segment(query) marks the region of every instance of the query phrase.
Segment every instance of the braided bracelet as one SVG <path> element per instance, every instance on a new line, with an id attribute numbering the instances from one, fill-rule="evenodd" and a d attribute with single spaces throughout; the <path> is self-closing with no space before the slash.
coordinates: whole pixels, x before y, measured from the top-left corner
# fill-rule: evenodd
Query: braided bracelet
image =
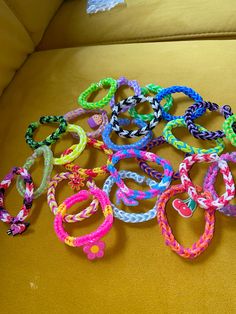
<path id="1" fill-rule="evenodd" d="M 190 133 L 196 138 L 206 140 L 211 140 L 225 137 L 225 135 L 224 131 L 220 130 L 213 132 L 211 132 L 207 130 L 203 131 L 199 131 L 199 129 L 194 123 L 192 117 L 194 113 L 198 109 L 202 108 L 203 109 L 208 109 L 211 111 L 218 111 L 226 118 L 232 115 L 232 111 L 230 106 L 226 105 L 221 108 L 216 104 L 215 103 L 207 102 L 202 101 L 202 102 L 195 103 L 188 108 L 185 113 L 184 117 L 186 125 Z"/>
<path id="2" fill-rule="evenodd" d="M 112 207 L 114 215 L 118 219 L 128 223 L 139 223 L 147 221 L 153 219 L 156 215 L 156 208 L 154 208 L 144 213 L 129 213 L 119 209 L 113 204 L 112 203 Z M 131 171 L 127 171 L 123 170 L 124 171 L 119 171 L 119 174 L 122 179 L 127 179 L 125 178 L 131 179 L 140 184 L 146 183 L 151 189 L 151 185 L 156 185 L 155 181 L 148 179 L 143 176 L 141 176 L 136 173 Z M 114 178 L 111 176 L 106 179 L 106 180 L 103 186 L 103 191 L 105 191 L 108 196 L 109 197 L 112 187 L 113 186 L 115 182 Z"/>
<path id="3" fill-rule="evenodd" d="M 233 114 L 226 119 L 223 124 L 223 130 L 227 139 L 230 141 L 233 146 L 236 146 L 236 114 Z"/>
<path id="4" fill-rule="evenodd" d="M 156 99 L 159 104 L 161 103 L 162 99 L 168 95 L 170 95 L 173 93 L 182 93 L 188 96 L 196 102 L 198 102 L 202 101 L 202 97 L 195 91 L 191 88 L 184 86 L 170 86 L 172 87 L 164 88 L 156 95 Z M 162 116 L 164 120 L 169 121 L 176 119 L 181 119 L 185 116 L 174 116 L 168 113 L 164 108 L 165 107 L 161 107 L 162 109 Z M 193 114 L 193 119 L 195 119 L 201 116 L 205 113 L 205 109 L 202 109 L 202 108 L 198 110 Z"/>
<path id="5" fill-rule="evenodd" d="M 43 116 L 36 122 L 34 122 L 29 125 L 25 135 L 25 139 L 27 144 L 33 149 L 37 149 L 37 148 L 42 146 L 45 145 L 49 146 L 57 141 L 66 130 L 67 126 L 67 122 L 63 116 Z M 36 129 L 41 125 L 39 124 L 45 124 L 47 123 L 59 123 L 59 126 L 51 135 L 47 136 L 45 140 L 37 142 L 38 141 L 33 140 L 33 134 Z"/>
<path id="6" fill-rule="evenodd" d="M 73 120 L 79 116 L 89 113 L 93 113 L 94 115 L 88 119 L 88 123 L 89 125 L 92 129 L 97 128 L 95 131 L 91 132 L 87 132 L 86 135 L 88 137 L 96 138 L 100 136 L 105 127 L 106 124 L 108 124 L 108 119 L 107 112 L 104 110 L 96 109 L 98 110 L 87 110 L 80 108 L 77 109 L 69 112 L 64 115 L 64 119 L 65 118 L 67 122 L 69 122 Z M 72 133 L 72 134 L 75 138 L 79 138 L 77 134 L 76 133 Z"/>
<path id="7" fill-rule="evenodd" d="M 112 226 L 113 222 L 113 214 L 111 205 L 109 200 L 105 192 L 93 185 L 94 186 L 90 186 L 90 191 L 82 190 L 76 194 L 68 198 L 58 207 L 58 211 L 55 217 L 54 224 L 54 228 L 57 235 L 60 240 L 66 244 L 73 247 L 83 247 L 83 251 L 87 254 L 87 258 L 90 260 L 103 257 L 104 253 L 105 245 L 104 241 L 99 240 L 103 237 L 108 233 Z M 63 225 L 63 219 L 68 209 L 75 204 L 84 201 L 91 195 L 96 198 L 100 203 L 105 220 L 94 232 L 78 237 L 72 237 L 64 230 Z"/>
<path id="8" fill-rule="evenodd" d="M 158 200 L 156 207 L 158 224 L 160 225 L 161 232 L 164 237 L 166 245 L 168 246 L 175 252 L 180 256 L 184 258 L 193 259 L 195 258 L 205 251 L 213 237 L 214 233 L 215 221 L 215 211 L 211 209 L 205 209 L 205 226 L 204 233 L 200 237 L 198 241 L 193 244 L 190 248 L 186 248 L 179 244 L 175 238 L 172 231 L 171 227 L 170 227 L 166 213 L 166 205 L 170 198 L 175 195 L 186 192 L 186 189 L 181 185 L 173 185 L 167 190 L 162 194 Z"/>
<path id="9" fill-rule="evenodd" d="M 154 118 L 154 114 L 153 113 L 143 114 L 138 114 L 138 113 L 135 107 L 132 107 L 129 111 L 129 115 L 130 113 L 131 117 L 140 119 L 144 121 L 150 121 Z M 147 96 L 149 92 L 150 92 L 156 95 L 158 93 L 163 89 L 162 87 L 157 85 L 151 84 L 150 84 L 142 88 L 141 89 L 142 95 Z M 163 105 L 163 108 L 166 112 L 172 107 L 173 103 L 173 99 L 171 95 L 168 95 L 164 97 L 166 101 Z"/>
<path id="10" fill-rule="evenodd" d="M 155 197 L 161 193 L 170 185 L 173 172 L 172 167 L 168 161 L 152 153 L 133 149 L 125 150 L 116 152 L 112 157 L 111 161 L 107 168 L 114 179 L 115 182 L 119 188 L 116 194 L 117 202 L 119 204 L 121 199 L 126 205 L 132 206 L 136 206 L 138 204 L 137 199 L 149 199 Z M 155 183 L 155 185 L 150 184 L 152 188 L 148 191 L 142 191 L 129 189 L 124 183 L 114 165 L 123 159 L 129 158 L 133 158 L 133 157 L 157 163 L 157 164 L 162 166 L 164 170 L 164 174 L 162 179 L 160 183 Z"/>
<path id="11" fill-rule="evenodd" d="M 110 137 L 110 135 L 112 131 L 112 126 L 109 122 L 109 124 L 107 124 L 102 135 L 104 143 L 111 149 L 114 151 L 116 151 L 124 149 L 132 149 L 130 148 L 138 149 L 142 149 L 148 143 L 149 143 L 152 138 L 153 134 L 151 130 L 140 140 L 134 143 L 126 145 L 118 145 L 113 143 Z M 119 125 L 130 125 L 128 124 L 133 123 L 135 124 L 140 128 L 144 127 L 147 124 L 141 120 L 137 119 L 135 119 L 131 121 L 128 119 L 119 119 Z"/>
<path id="12" fill-rule="evenodd" d="M 156 126 L 159 121 L 160 123 L 161 117 L 161 109 L 158 103 L 154 98 L 150 97 L 146 97 L 142 95 L 138 95 L 140 96 L 131 96 L 126 99 L 121 101 L 114 106 L 110 122 L 114 131 L 121 137 L 131 138 L 140 136 L 145 135 Z M 120 127 L 119 122 L 118 115 L 124 107 L 129 106 L 135 106 L 136 104 L 146 102 L 144 101 L 148 101 L 151 105 L 153 109 L 154 113 L 154 118 L 147 124 L 143 127 L 137 130 L 124 130 Z"/>
<path id="13" fill-rule="evenodd" d="M 41 156 L 42 154 L 44 157 L 44 170 L 42 180 L 40 186 L 34 191 L 33 196 L 34 199 L 38 198 L 45 190 L 50 179 L 51 173 L 52 173 L 53 165 L 52 163 L 53 157 L 51 149 L 47 146 L 45 145 L 36 149 L 32 155 L 28 158 L 23 166 L 23 168 L 29 171 L 35 162 L 36 158 Z M 22 197 L 25 195 L 25 187 L 23 178 L 19 175 L 17 178 L 16 184 L 18 192 L 20 193 Z"/>
<path id="14" fill-rule="evenodd" d="M 82 92 L 78 98 L 78 104 L 82 106 L 83 108 L 88 109 L 95 109 L 102 108 L 108 104 L 111 100 L 115 93 L 117 89 L 117 81 L 111 78 L 106 78 L 101 80 L 97 83 L 93 83 L 83 92 Z M 96 102 L 88 102 L 87 100 L 92 93 L 97 91 L 103 87 L 107 87 L 110 86 L 110 88 L 106 96 L 100 100 Z"/>
<path id="15" fill-rule="evenodd" d="M 210 165 L 205 176 L 203 186 L 204 191 L 209 191 L 212 196 L 213 200 L 214 199 L 220 198 L 215 190 L 214 185 L 217 175 L 219 171 L 219 166 L 218 162 L 215 162 Z M 219 209 L 220 212 L 228 216 L 236 216 L 236 205 L 230 204 L 229 204 Z M 227 161 L 229 161 L 235 163 L 236 161 L 236 152 L 231 152 L 233 153 L 228 153 L 220 155 L 220 159 Z"/>
<path id="16" fill-rule="evenodd" d="M 216 145 L 214 148 L 204 149 L 200 148 L 196 148 L 176 138 L 172 133 L 172 129 L 176 127 L 186 127 L 186 123 L 185 123 L 184 119 L 174 119 L 176 120 L 169 121 L 164 128 L 163 132 L 163 136 L 168 143 L 172 145 L 176 148 L 186 153 L 194 154 L 199 153 L 203 153 L 207 154 L 214 153 L 221 153 L 224 149 L 225 145 L 223 139 L 219 138 L 215 140 Z M 206 129 L 200 125 L 196 124 L 200 131 L 206 131 Z"/>
<path id="17" fill-rule="evenodd" d="M 231 172 L 228 165 L 226 161 L 221 159 L 217 154 L 197 154 L 186 157 L 180 165 L 179 169 L 181 181 L 183 186 L 187 190 L 189 195 L 193 200 L 199 204 L 199 206 L 205 209 L 220 209 L 229 203 L 230 200 L 234 197 L 235 193 L 235 187 Z M 196 163 L 200 163 L 203 162 L 217 162 L 221 173 L 223 175 L 223 179 L 225 183 L 226 191 L 223 195 L 213 200 L 210 198 L 205 198 L 198 194 L 196 189 L 194 185 L 189 177 L 188 173 L 192 166 Z"/>
<path id="18" fill-rule="evenodd" d="M 70 162 L 74 161 L 83 151 L 87 143 L 87 137 L 84 130 L 79 126 L 71 124 L 68 124 L 66 132 L 75 132 L 79 136 L 80 142 L 77 144 L 71 146 L 68 150 L 69 153 L 65 155 L 62 154 L 59 158 L 53 158 L 53 164 L 56 165 L 63 165 Z"/>
<path id="19" fill-rule="evenodd" d="M 32 206 L 34 187 L 31 176 L 26 169 L 18 167 L 13 167 L 9 174 L 8 173 L 0 184 L 0 220 L 9 224 L 10 224 L 10 228 L 7 232 L 8 235 L 12 235 L 14 236 L 22 233 L 26 230 L 30 223 L 23 222 L 27 217 Z M 9 187 L 12 182 L 14 175 L 19 175 L 23 178 L 25 185 L 25 190 L 23 204 L 19 212 L 16 217 L 11 216 L 4 206 L 4 195 L 6 191 Z"/>

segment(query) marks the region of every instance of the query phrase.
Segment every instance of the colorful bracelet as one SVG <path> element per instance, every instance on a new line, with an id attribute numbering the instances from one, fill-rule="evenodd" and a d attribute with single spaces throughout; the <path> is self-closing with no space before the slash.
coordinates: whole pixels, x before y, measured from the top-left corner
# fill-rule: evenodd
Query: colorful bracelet
<path id="1" fill-rule="evenodd" d="M 121 199 L 126 205 L 132 206 L 136 206 L 138 204 L 137 199 L 149 199 L 155 197 L 161 193 L 170 185 L 172 176 L 173 174 L 173 170 L 171 164 L 166 160 L 152 153 L 133 149 L 125 150 L 116 152 L 112 157 L 111 161 L 107 168 L 114 179 L 115 182 L 119 188 L 116 194 L 117 202 L 119 204 Z M 129 158 L 133 158 L 133 157 L 157 163 L 157 164 L 162 166 L 164 170 L 164 174 L 162 179 L 160 183 L 155 183 L 149 191 L 142 191 L 129 189 L 124 183 L 114 165 L 123 159 Z"/>
<path id="2" fill-rule="evenodd" d="M 156 209 L 155 207 L 152 209 L 144 213 L 129 213 L 119 209 L 113 204 L 112 205 L 113 212 L 115 217 L 127 223 L 139 223 L 147 221 L 153 219 L 156 215 Z M 157 183 L 156 182 L 150 179 L 148 179 L 143 176 L 141 176 L 136 173 L 131 171 L 127 171 L 123 170 L 124 171 L 119 171 L 119 174 L 122 179 L 131 179 L 140 184 L 146 183 L 151 189 L 151 185 L 155 185 Z M 103 186 L 103 191 L 105 191 L 108 196 L 109 197 L 112 187 L 113 186 L 115 182 L 114 178 L 111 176 L 106 179 L 106 180 Z"/>
<path id="3" fill-rule="evenodd" d="M 112 131 L 112 126 L 109 122 L 109 124 L 107 124 L 102 134 L 103 140 L 106 145 L 111 149 L 114 151 L 116 151 L 124 149 L 132 149 L 130 148 L 138 149 L 142 149 L 148 143 L 149 143 L 152 138 L 153 134 L 151 130 L 140 140 L 134 143 L 126 145 L 118 145 L 113 143 L 110 137 L 110 135 Z M 128 125 L 132 123 L 136 124 L 139 128 L 143 128 L 146 124 L 144 121 L 137 119 L 132 120 L 132 121 L 128 119 L 119 119 L 119 125 Z"/>
<path id="4" fill-rule="evenodd" d="M 205 251 L 213 237 L 214 233 L 215 221 L 215 211 L 211 209 L 205 209 L 205 226 L 204 233 L 200 237 L 198 241 L 193 244 L 190 248 L 186 248 L 181 245 L 177 241 L 174 236 L 171 228 L 169 224 L 167 215 L 166 214 L 166 205 L 170 198 L 177 194 L 186 192 L 186 189 L 181 185 L 173 185 L 167 190 L 162 194 L 158 200 L 156 208 L 157 213 L 157 217 L 158 223 L 160 227 L 162 235 L 163 235 L 165 240 L 165 244 L 168 246 L 181 257 L 189 259 L 193 259 L 195 258 Z"/>
<path id="5" fill-rule="evenodd" d="M 159 104 L 160 104 L 163 98 L 174 93 L 182 93 L 188 96 L 196 102 L 199 102 L 203 100 L 201 96 L 195 91 L 191 88 L 184 86 L 170 86 L 172 87 L 164 88 L 157 94 L 155 98 L 156 98 Z M 168 113 L 164 108 L 165 107 L 161 107 L 162 109 L 162 116 L 164 120 L 169 121 L 176 119 L 181 119 L 185 117 L 183 116 L 174 116 Z M 205 113 L 205 110 L 203 109 L 199 109 L 201 110 L 197 110 L 193 115 L 193 119 L 195 119 L 201 116 Z"/>
<path id="6" fill-rule="evenodd" d="M 40 186 L 34 191 L 33 196 L 34 199 L 38 198 L 45 190 L 47 187 L 48 182 L 49 182 L 53 167 L 52 161 L 53 159 L 52 151 L 51 150 L 48 146 L 44 145 L 36 149 L 33 154 L 29 157 L 27 159 L 24 165 L 23 164 L 23 168 L 29 171 L 35 162 L 36 158 L 40 157 L 42 154 L 44 157 L 44 170 L 42 180 Z M 25 186 L 23 178 L 19 175 L 17 178 L 16 184 L 18 192 L 20 193 L 22 197 L 25 195 Z"/>
<path id="7" fill-rule="evenodd" d="M 34 187 L 31 176 L 26 169 L 18 167 L 13 167 L 9 174 L 8 173 L 0 184 L 0 220 L 9 224 L 10 224 L 10 228 L 7 232 L 8 235 L 12 235 L 14 236 L 22 233 L 26 230 L 30 223 L 23 222 L 27 217 L 32 206 L 33 198 Z M 9 187 L 12 182 L 14 175 L 19 175 L 23 178 L 25 185 L 25 190 L 23 204 L 19 212 L 16 217 L 11 216 L 4 206 L 4 195 L 6 191 Z"/>
<path id="8" fill-rule="evenodd" d="M 109 121 L 108 120 L 107 112 L 104 110 L 99 109 L 95 110 L 86 110 L 82 108 L 77 109 L 69 112 L 64 115 L 65 120 L 68 122 L 72 121 L 79 116 L 90 113 L 91 113 L 95 114 L 87 120 L 89 125 L 92 129 L 97 128 L 95 131 L 91 132 L 87 132 L 86 135 L 88 137 L 96 138 L 100 136 L 104 129 L 106 125 Z M 72 133 L 72 134 L 75 138 L 79 139 L 78 135 L 76 133 Z"/>
<path id="9" fill-rule="evenodd" d="M 161 119 L 161 109 L 158 103 L 154 98 L 150 97 L 146 97 L 142 95 L 138 95 L 140 96 L 131 96 L 126 99 L 121 101 L 114 106 L 110 122 L 114 131 L 121 137 L 131 138 L 140 136 L 145 135 L 156 126 Z M 135 104 L 146 102 L 144 101 L 148 101 L 151 105 L 153 109 L 154 113 L 154 118 L 147 124 L 144 127 L 137 130 L 124 130 L 120 127 L 119 122 L 118 115 L 124 107 L 130 106 L 131 107 L 137 105 Z"/>
<path id="10" fill-rule="evenodd" d="M 138 114 L 138 113 L 135 107 L 133 107 L 129 110 L 129 114 L 134 118 L 140 119 L 146 122 L 150 121 L 154 118 L 154 114 L 153 113 L 145 114 Z M 158 93 L 163 89 L 162 87 L 157 85 L 151 84 L 150 84 L 142 88 L 141 89 L 142 95 L 147 96 L 149 93 L 150 92 L 156 95 Z M 166 112 L 172 107 L 173 103 L 173 99 L 171 95 L 168 95 L 163 98 L 167 101 L 163 104 L 163 108 Z"/>
<path id="11" fill-rule="evenodd" d="M 90 186 L 90 191 L 82 190 L 76 194 L 68 198 L 58 207 L 58 211 L 55 217 L 54 224 L 54 228 L 57 235 L 60 240 L 66 244 L 73 247 L 79 247 L 83 246 L 83 251 L 87 254 L 87 258 L 90 260 L 97 258 L 102 258 L 104 254 L 105 244 L 104 242 L 100 240 L 103 237 L 109 232 L 112 226 L 113 222 L 113 214 L 111 205 L 109 200 L 105 192 L 93 185 L 94 186 Z M 100 203 L 105 220 L 94 232 L 78 237 L 72 237 L 64 230 L 63 225 L 63 219 L 68 209 L 75 204 L 83 201 L 87 199 L 91 195 L 99 200 L 99 204 Z"/>
<path id="12" fill-rule="evenodd" d="M 231 172 L 229 167 L 226 161 L 221 159 L 217 154 L 197 154 L 186 157 L 180 165 L 179 169 L 181 182 L 184 187 L 188 192 L 189 196 L 201 207 L 205 209 L 220 209 L 228 204 L 230 200 L 234 197 L 235 193 L 235 187 Z M 226 191 L 223 195 L 214 200 L 211 198 L 205 198 L 198 194 L 196 188 L 189 177 L 188 173 L 193 165 L 196 163 L 200 163 L 202 162 L 217 162 L 221 173 L 223 175 L 223 179 L 225 183 Z"/>
<path id="13" fill-rule="evenodd" d="M 221 153 L 224 149 L 225 145 L 223 139 L 219 138 L 215 140 L 216 144 L 217 145 L 213 148 L 205 149 L 200 148 L 196 148 L 176 138 L 172 133 L 172 129 L 176 127 L 186 127 L 186 123 L 185 123 L 184 119 L 174 119 L 176 120 L 169 121 L 164 128 L 163 132 L 163 136 L 168 143 L 172 145 L 176 148 L 186 153 L 195 154 L 199 153 L 199 154 L 203 153 L 201 154 Z M 206 129 L 200 125 L 196 124 L 200 131 L 206 131 Z"/>
<path id="14" fill-rule="evenodd" d="M 71 124 L 68 124 L 66 132 L 74 132 L 78 135 L 80 140 L 78 144 L 73 145 L 67 150 L 68 152 L 68 154 L 64 155 L 63 154 L 58 158 L 53 158 L 53 164 L 56 165 L 64 165 L 73 161 L 82 153 L 87 143 L 87 137 L 85 131 L 79 126 Z"/>
<path id="15" fill-rule="evenodd" d="M 227 139 L 230 141 L 233 146 L 236 146 L 236 114 L 233 114 L 226 119 L 223 124 L 223 130 Z"/>
<path id="16" fill-rule="evenodd" d="M 67 123 L 64 117 L 62 116 L 43 116 L 36 122 L 34 122 L 29 125 L 25 135 L 25 139 L 27 144 L 33 149 L 37 149 L 37 148 L 42 146 L 45 145 L 49 146 L 57 141 L 66 130 L 67 128 Z M 44 140 L 42 141 L 36 142 L 38 141 L 33 140 L 33 134 L 36 129 L 41 125 L 39 124 L 45 124 L 47 123 L 59 123 L 59 127 L 50 135 Z"/>
<path id="17" fill-rule="evenodd" d="M 199 131 L 199 129 L 195 124 L 193 121 L 192 117 L 194 113 L 196 110 L 201 108 L 207 110 L 207 109 L 211 111 L 219 111 L 224 117 L 228 117 L 232 115 L 232 108 L 227 105 L 220 108 L 217 104 L 209 102 L 202 101 L 202 102 L 195 103 L 188 108 L 185 113 L 184 118 L 187 127 L 190 133 L 196 138 L 206 140 L 211 140 L 225 137 L 225 135 L 224 131 L 220 130 L 219 130 L 212 132 L 207 130 L 203 131 Z"/>
<path id="18" fill-rule="evenodd" d="M 97 83 L 93 83 L 83 92 L 82 92 L 78 98 L 78 104 L 82 106 L 83 108 L 88 109 L 95 109 L 102 108 L 108 104 L 111 100 L 115 93 L 117 89 L 117 81 L 111 78 L 106 78 L 101 80 Z M 100 100 L 96 102 L 88 102 L 87 100 L 92 93 L 95 92 L 104 87 L 109 87 L 110 85 L 110 88 L 106 96 Z"/>

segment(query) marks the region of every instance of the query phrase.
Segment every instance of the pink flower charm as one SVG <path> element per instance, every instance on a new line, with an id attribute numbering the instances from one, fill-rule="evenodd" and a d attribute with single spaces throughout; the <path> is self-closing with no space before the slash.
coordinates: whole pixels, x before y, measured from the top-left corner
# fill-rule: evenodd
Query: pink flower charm
<path id="1" fill-rule="evenodd" d="M 81 189 L 79 188 L 84 186 L 84 181 L 85 179 L 78 174 L 77 173 L 73 173 L 70 177 L 70 180 L 68 184 L 69 184 L 71 188 L 78 191 L 79 190 Z"/>
<path id="2" fill-rule="evenodd" d="M 104 255 L 105 243 L 102 241 L 98 241 L 93 243 L 85 245 L 83 248 L 84 253 L 86 253 L 89 260 L 93 260 L 97 258 L 102 258 Z"/>

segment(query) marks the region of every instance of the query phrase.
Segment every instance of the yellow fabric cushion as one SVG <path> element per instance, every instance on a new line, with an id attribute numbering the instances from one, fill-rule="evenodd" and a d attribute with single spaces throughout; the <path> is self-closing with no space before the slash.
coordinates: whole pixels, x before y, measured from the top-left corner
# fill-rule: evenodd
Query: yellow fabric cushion
<path id="1" fill-rule="evenodd" d="M 203 0 L 166 0 L 162 1 L 158 0 L 126 0 L 126 6 L 117 7 L 108 12 L 91 15 L 86 14 L 86 0 L 72 0 L 65 1 L 52 21 L 39 46 L 39 49 L 62 48 L 82 45 L 137 42 L 145 42 L 182 39 L 224 37 L 235 37 L 236 33 L 236 19 L 235 21 L 236 8 L 234 0 L 207 1 Z"/>
<path id="2" fill-rule="evenodd" d="M 194 261 L 186 261 L 174 254 L 165 244 L 156 220 L 142 224 L 132 225 L 116 220 L 110 234 L 104 238 L 107 248 L 103 260 L 95 262 L 88 261 L 80 248 L 72 248 L 60 243 L 53 230 L 53 215 L 50 211 L 46 202 L 46 194 L 35 201 L 29 219 L 31 225 L 25 234 L 12 238 L 6 235 L 7 226 L 1 222 L 0 230 L 1 256 L 0 262 L 1 274 L 1 306 L 6 313 L 74 313 L 78 314 L 99 313 L 233 313 L 236 307 L 234 285 L 236 250 L 235 236 L 236 232 L 235 220 L 217 213 L 215 236 L 207 251 Z M 236 41 L 207 41 L 196 41 L 102 46 L 55 50 L 34 53 L 17 73 L 13 81 L 3 95 L 0 101 L 1 112 L 0 137 L 2 151 L 0 173 L 1 178 L 15 165 L 21 166 L 32 151 L 25 143 L 24 134 L 29 123 L 37 120 L 42 115 L 61 114 L 78 107 L 76 101 L 78 95 L 91 83 L 108 76 L 116 78 L 124 75 L 131 79 L 137 79 L 142 86 L 150 82 L 166 86 L 177 84 L 184 84 L 193 87 L 206 99 L 222 104 L 231 104 L 236 112 L 235 97 L 235 73 Z M 169 204 L 168 209 L 168 216 L 177 238 L 182 244 L 189 245 L 198 239 L 204 228 L 203 210 L 198 208 L 191 219 L 183 219 Z M 102 216 L 100 212 L 84 222 L 65 227 L 73 235 L 80 235 L 93 230 L 102 222 Z M 105 156 L 100 152 L 91 149 L 85 151 L 77 161 L 83 167 L 92 167 L 104 164 Z M 152 151 L 170 159 L 175 170 L 184 154 L 167 145 Z M 11 213 L 16 214 L 21 204 L 22 200 L 13 187 L 6 196 L 6 205 Z M 212 113 L 197 121 L 212 130 L 221 127 L 223 118 Z M 174 131 L 176 135 L 191 143 L 200 147 L 212 145 L 192 138 L 184 129 Z M 73 193 L 66 182 L 58 187 L 56 196 L 59 203 Z M 74 142 L 69 135 L 52 147 L 56 156 Z M 203 165 L 194 167 L 191 176 L 194 182 L 201 183 L 207 166 Z M 191 103 L 182 96 L 175 103 L 175 114 L 184 112 L 184 108 Z M 125 208 L 135 212 L 149 210 L 154 204 L 154 199 L 140 202 L 140 208 Z M 135 160 L 120 162 L 120 169 L 128 169 L 140 172 Z M 37 186 L 40 183 L 42 172 L 42 166 L 31 173 Z M 53 129 L 44 127 L 39 130 L 35 139 L 41 139 Z M 163 128 L 163 123 L 156 128 L 155 135 L 160 134 Z M 84 207 L 84 203 L 74 207 L 74 213 Z M 223 193 L 223 186 L 219 181 L 218 188 L 219 192 Z M 123 90 L 120 98 L 132 92 Z M 87 130 L 86 119 L 79 120 Z M 57 167 L 54 172 L 64 171 L 64 167 Z M 234 152 L 235 148 L 228 144 L 227 149 Z M 104 178 L 95 181 L 101 186 Z M 112 137 L 117 142 L 117 135 Z"/>

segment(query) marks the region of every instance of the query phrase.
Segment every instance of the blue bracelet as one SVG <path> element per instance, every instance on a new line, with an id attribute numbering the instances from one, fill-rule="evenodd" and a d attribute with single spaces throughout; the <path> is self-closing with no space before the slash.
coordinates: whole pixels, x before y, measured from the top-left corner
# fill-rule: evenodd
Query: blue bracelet
<path id="1" fill-rule="evenodd" d="M 157 212 L 155 206 L 150 210 L 144 213 L 128 213 L 122 210 L 117 208 L 113 203 L 112 206 L 113 212 L 115 217 L 127 223 L 139 223 L 143 222 L 148 221 L 156 217 Z M 151 189 L 151 186 L 155 184 L 155 181 L 140 175 L 134 172 L 122 170 L 123 171 L 119 171 L 119 174 L 122 179 L 131 179 L 140 184 L 146 183 Z M 115 181 L 113 177 L 109 176 L 106 180 L 103 186 L 103 191 L 105 191 L 109 198 L 109 196 L 113 185 L 114 185 Z"/>
<path id="2" fill-rule="evenodd" d="M 113 151 L 117 151 L 125 149 L 141 149 L 148 144 L 151 140 L 153 136 L 153 134 L 151 130 L 140 140 L 134 143 L 126 145 L 118 145 L 113 143 L 110 137 L 110 135 L 112 131 L 112 124 L 108 123 L 105 128 L 102 134 L 103 140 L 107 147 L 113 150 Z M 127 119 L 119 119 L 119 124 L 122 125 L 129 125 L 131 122 L 135 124 L 140 128 L 144 127 L 146 124 L 145 122 L 139 119 L 135 119 L 131 120 Z"/>
<path id="3" fill-rule="evenodd" d="M 167 88 L 163 88 L 155 97 L 161 107 L 162 111 L 162 116 L 164 120 L 169 121 L 177 119 L 181 119 L 185 117 L 183 116 L 174 116 L 165 111 L 163 107 L 160 104 L 163 98 L 174 93 L 182 93 L 194 100 L 194 102 L 198 102 L 203 101 L 202 97 L 195 91 L 191 88 L 184 86 L 172 86 Z M 198 111 L 197 109 L 192 116 L 192 119 L 195 119 L 201 116 L 205 113 L 206 109 L 201 107 Z"/>

